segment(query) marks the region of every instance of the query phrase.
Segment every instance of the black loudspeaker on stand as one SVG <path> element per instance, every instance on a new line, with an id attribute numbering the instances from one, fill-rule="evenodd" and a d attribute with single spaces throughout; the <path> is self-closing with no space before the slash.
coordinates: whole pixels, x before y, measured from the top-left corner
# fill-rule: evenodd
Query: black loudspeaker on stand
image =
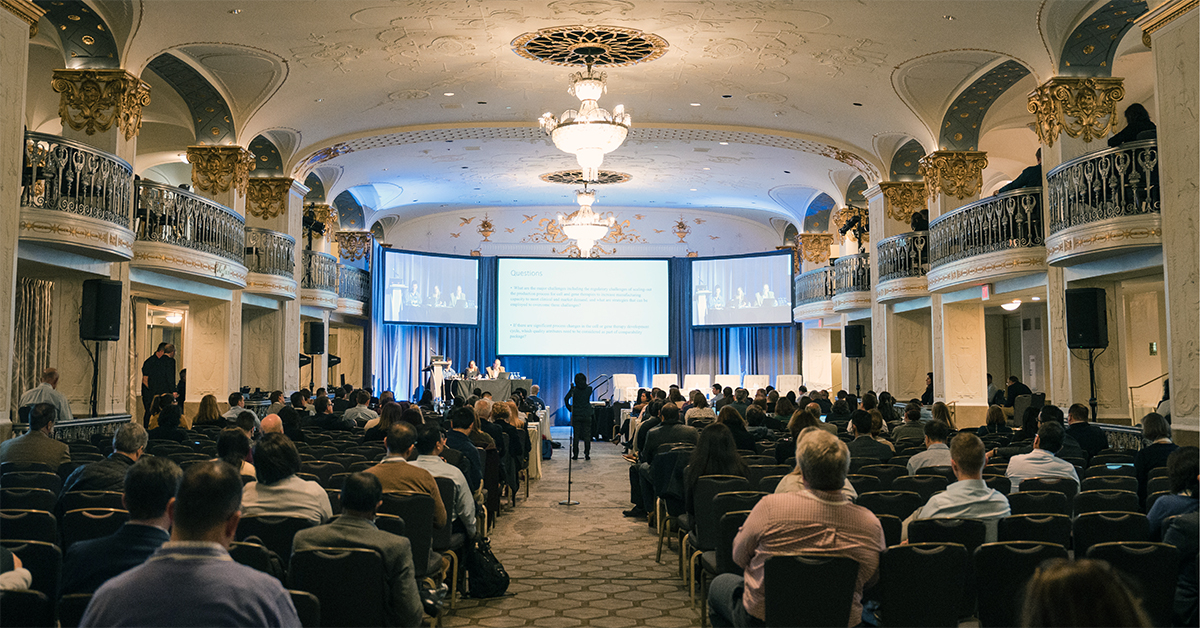
<path id="1" fill-rule="evenodd" d="M 866 357 L 865 343 L 866 327 L 860 324 L 846 325 L 843 332 L 845 345 L 844 352 L 844 357 L 855 359 L 855 387 L 856 395 L 860 395 L 859 371 L 858 371 L 859 359 Z"/>
<path id="2" fill-rule="evenodd" d="M 91 416 L 97 416 L 98 412 L 97 396 L 99 371 L 99 341 L 116 341 L 120 339 L 121 311 L 125 301 L 123 297 L 123 284 L 118 281 L 93 279 L 84 281 L 82 285 L 81 311 L 79 323 L 81 341 L 95 341 L 95 354 L 91 354 L 93 365 L 92 388 L 90 403 Z"/>
<path id="3" fill-rule="evenodd" d="M 1107 349 L 1108 343 L 1106 296 L 1104 288 L 1074 288 L 1065 290 L 1067 344 L 1069 349 L 1086 349 L 1089 369 L 1091 420 L 1097 420 L 1097 407 L 1094 360 Z"/>

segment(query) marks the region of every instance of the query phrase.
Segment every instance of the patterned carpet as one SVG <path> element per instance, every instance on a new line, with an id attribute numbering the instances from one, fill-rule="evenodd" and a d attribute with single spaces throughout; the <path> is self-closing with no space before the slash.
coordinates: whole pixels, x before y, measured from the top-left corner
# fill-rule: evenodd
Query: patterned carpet
<path id="1" fill-rule="evenodd" d="M 574 462 L 572 498 L 582 503 L 574 507 L 557 504 L 567 496 L 567 450 L 555 449 L 553 460 L 543 461 L 543 478 L 532 483 L 527 501 L 520 492 L 517 507 L 501 514 L 491 535 L 493 549 L 512 578 L 507 597 L 487 600 L 462 599 L 443 619 L 443 626 L 477 626 L 500 627 L 525 626 L 554 627 L 595 626 L 605 627 L 650 626 L 661 628 L 699 625 L 699 613 L 690 606 L 686 590 L 677 574 L 676 554 L 664 548 L 663 563 L 655 563 L 656 537 L 645 521 L 624 518 L 620 511 L 629 508 L 628 464 L 621 456 L 619 446 L 606 443 L 592 443 L 592 460 Z"/>

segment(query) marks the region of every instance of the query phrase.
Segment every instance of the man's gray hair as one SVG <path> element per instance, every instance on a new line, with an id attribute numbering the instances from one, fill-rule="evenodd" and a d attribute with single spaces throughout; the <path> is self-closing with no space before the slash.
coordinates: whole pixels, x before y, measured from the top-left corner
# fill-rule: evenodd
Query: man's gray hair
<path id="1" fill-rule="evenodd" d="M 474 405 L 474 413 L 476 417 L 481 420 L 490 420 L 493 401 L 486 399 L 479 399 Z"/>
<path id="2" fill-rule="evenodd" d="M 846 476 L 849 468 L 850 458 L 847 445 L 834 435 L 824 430 L 814 430 L 802 436 L 797 447 L 798 464 L 805 482 L 810 488 L 826 491 L 837 491 L 844 487 Z"/>
<path id="3" fill-rule="evenodd" d="M 141 424 L 136 422 L 129 422 L 119 426 L 113 437 L 113 447 L 115 451 L 131 454 L 136 452 L 146 446 L 148 441 L 148 436 L 147 432 Z"/>
<path id="4" fill-rule="evenodd" d="M 534 396 L 536 396 L 540 391 L 540 386 L 536 384 L 530 386 L 530 394 Z"/>

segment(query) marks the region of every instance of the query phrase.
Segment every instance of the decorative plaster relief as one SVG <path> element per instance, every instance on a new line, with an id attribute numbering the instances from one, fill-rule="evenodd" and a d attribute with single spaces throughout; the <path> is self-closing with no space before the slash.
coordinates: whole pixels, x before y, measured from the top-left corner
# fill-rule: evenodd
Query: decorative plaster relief
<path id="1" fill-rule="evenodd" d="M 317 67 L 331 64 L 335 69 L 343 73 L 350 73 L 349 63 L 358 59 L 367 52 L 366 49 L 342 42 L 335 43 L 326 41 L 326 35 L 311 33 L 308 38 L 309 44 L 291 49 L 292 59 L 307 67 Z"/>
<path id="2" fill-rule="evenodd" d="M 847 69 L 864 69 L 868 72 L 872 72 L 877 68 L 881 66 L 887 57 L 887 53 L 877 49 L 867 49 L 880 45 L 872 40 L 864 38 L 856 41 L 854 45 L 841 48 L 830 48 L 822 52 L 812 53 L 812 57 L 816 62 L 829 68 L 827 72 L 829 76 L 840 76 Z"/>

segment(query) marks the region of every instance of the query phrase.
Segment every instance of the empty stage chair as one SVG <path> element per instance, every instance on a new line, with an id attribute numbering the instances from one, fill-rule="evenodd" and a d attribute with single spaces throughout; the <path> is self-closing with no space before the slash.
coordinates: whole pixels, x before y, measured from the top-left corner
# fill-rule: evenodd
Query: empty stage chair
<path id="1" fill-rule="evenodd" d="M 975 573 L 977 581 L 978 617 L 984 628 L 1019 625 L 1021 605 L 1025 584 L 1042 562 L 1052 558 L 1067 558 L 1066 548 L 1058 544 L 1020 541 L 983 544 L 975 552 Z"/>
<path id="2" fill-rule="evenodd" d="M 742 383 L 742 387 L 750 391 L 752 396 L 758 389 L 766 389 L 770 384 L 770 375 L 752 375 L 748 374 L 743 377 Z"/>
<path id="3" fill-rule="evenodd" d="M 6 487 L 0 489 L 0 508 L 27 510 L 38 510 L 53 512 L 57 503 L 57 496 L 49 490 L 38 488 Z"/>
<path id="4" fill-rule="evenodd" d="M 918 493 L 907 491 L 880 491 L 861 494 L 855 502 L 877 515 L 884 514 L 895 516 L 902 520 L 906 518 L 922 505 L 923 501 Z"/>
<path id="5" fill-rule="evenodd" d="M 719 374 L 714 377 L 713 384 L 719 384 L 723 389 L 727 387 L 735 390 L 742 386 L 742 376 L 739 374 Z"/>
<path id="6" fill-rule="evenodd" d="M 962 545 L 951 543 L 914 543 L 889 548 L 881 557 L 880 572 L 882 591 L 880 618 L 886 626 L 941 626 L 954 627 L 958 625 L 959 607 L 968 568 L 968 552 Z M 925 586 L 920 583 L 938 582 L 938 586 Z"/>
<path id="7" fill-rule="evenodd" d="M 998 523 L 998 540 L 1002 542 L 1011 541 L 1036 542 L 1050 543 L 1060 545 L 1065 548 L 1070 545 L 1072 521 L 1069 516 L 1062 514 L 1016 514 L 1002 519 Z"/>
<path id="8" fill-rule="evenodd" d="M 801 375 L 795 374 L 776 375 L 776 387 L 784 397 L 788 391 L 796 392 L 799 396 L 799 389 L 803 384 L 803 379 Z"/>
<path id="9" fill-rule="evenodd" d="M 269 549 L 277 554 L 282 561 L 286 564 L 291 553 L 292 543 L 295 534 L 300 530 L 312 527 L 315 523 L 306 519 L 294 517 L 262 516 L 241 517 L 236 533 L 236 540 L 245 541 L 248 537 L 255 536 Z"/>
<path id="10" fill-rule="evenodd" d="M 711 374 L 689 374 L 684 376 L 683 384 L 681 389 L 685 397 L 691 390 L 698 390 L 707 395 L 710 391 L 712 377 Z"/>
<path id="11" fill-rule="evenodd" d="M 292 556 L 288 572 L 291 587 L 315 595 L 320 602 L 321 626 L 385 626 L 384 600 L 389 597 L 383 560 L 376 551 L 363 548 L 341 548 L 329 547 L 300 550 Z"/>
<path id="12" fill-rule="evenodd" d="M 612 386 L 614 391 L 615 401 L 636 403 L 636 397 L 639 386 L 636 375 L 632 374 L 613 374 Z"/>
<path id="13" fill-rule="evenodd" d="M 87 508 L 66 511 L 61 518 L 62 540 L 62 549 L 65 551 L 75 542 L 107 536 L 116 532 L 129 518 L 129 514 L 125 509 L 102 508 Z"/>
<path id="14" fill-rule="evenodd" d="M 1081 515 L 1076 518 L 1073 525 L 1073 545 L 1076 556 L 1086 556 L 1089 548 L 1096 544 L 1110 542 L 1148 542 L 1149 534 L 1148 522 L 1144 514 L 1129 512 L 1096 512 Z"/>
<path id="15" fill-rule="evenodd" d="M 1086 552 L 1087 558 L 1103 560 L 1132 579 L 1138 585 L 1136 592 L 1141 596 L 1144 607 L 1155 626 L 1171 626 L 1176 582 L 1179 573 L 1180 553 L 1174 546 L 1163 543 L 1135 542 L 1108 542 L 1092 545 Z"/>
<path id="16" fill-rule="evenodd" d="M 1074 514 L 1082 514 L 1103 511 L 1116 511 L 1139 512 L 1139 500 L 1136 492 L 1121 490 L 1090 490 L 1079 493 L 1074 500 Z"/>
<path id="17" fill-rule="evenodd" d="M 851 558 L 801 554 L 797 556 L 773 556 L 765 562 L 764 577 L 765 618 L 767 626 L 843 626 L 849 618 L 860 565 Z M 806 583 L 802 587 L 796 583 Z"/>
<path id="18" fill-rule="evenodd" d="M 659 388 L 665 391 L 669 389 L 673 385 L 678 385 L 678 376 L 674 374 L 655 374 L 652 378 L 652 388 Z"/>

